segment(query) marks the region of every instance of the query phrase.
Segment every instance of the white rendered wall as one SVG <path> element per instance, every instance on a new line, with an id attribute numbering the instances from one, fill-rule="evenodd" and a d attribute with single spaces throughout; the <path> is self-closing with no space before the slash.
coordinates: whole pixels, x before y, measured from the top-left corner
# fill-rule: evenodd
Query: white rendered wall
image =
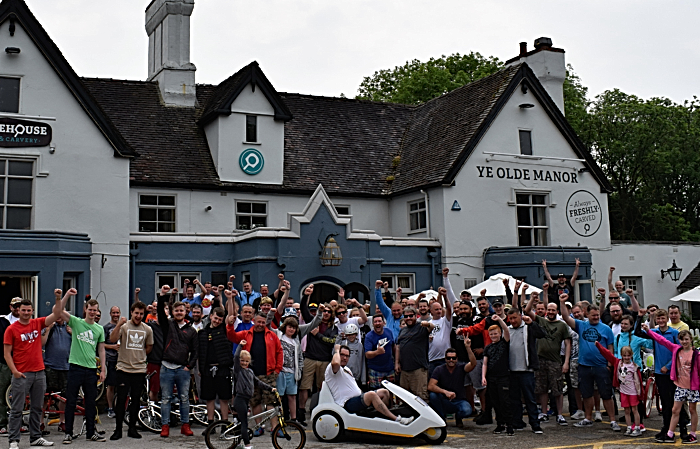
<path id="1" fill-rule="evenodd" d="M 129 159 L 115 157 L 113 149 L 17 21 L 14 38 L 8 33 L 9 20 L 0 26 L 0 48 L 11 46 L 21 48 L 21 54 L 14 56 L 0 54 L 0 75 L 21 75 L 20 115 L 52 117 L 57 120 L 43 121 L 52 127 L 55 154 L 49 154 L 49 147 L 27 148 L 0 148 L 1 156 L 25 155 L 37 157 L 35 172 L 39 173 L 34 185 L 33 229 L 85 233 L 89 234 L 93 249 L 91 283 L 91 292 L 79 292 L 80 296 L 90 293 L 95 298 L 100 291 L 105 292 L 98 297 L 102 305 L 120 305 L 124 311 L 128 303 L 129 195 Z M 101 268 L 102 253 L 108 258 L 105 267 Z M 58 280 L 40 280 L 55 284 Z"/>

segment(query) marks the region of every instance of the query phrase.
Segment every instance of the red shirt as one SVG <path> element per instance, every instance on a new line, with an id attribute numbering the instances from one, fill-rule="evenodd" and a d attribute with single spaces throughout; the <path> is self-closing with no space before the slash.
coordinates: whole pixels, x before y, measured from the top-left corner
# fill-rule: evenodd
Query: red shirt
<path id="1" fill-rule="evenodd" d="M 24 325 L 17 321 L 8 327 L 4 335 L 4 344 L 13 345 L 13 361 L 17 370 L 22 373 L 29 372 L 36 372 L 44 370 L 44 365 L 42 353 L 41 330 L 45 328 L 46 317 L 31 319 L 28 325 Z"/>

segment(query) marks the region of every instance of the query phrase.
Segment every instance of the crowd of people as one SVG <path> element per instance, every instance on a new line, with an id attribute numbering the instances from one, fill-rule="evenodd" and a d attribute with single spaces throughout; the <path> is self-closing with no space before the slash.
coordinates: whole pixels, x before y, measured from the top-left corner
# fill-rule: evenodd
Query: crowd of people
<path id="1" fill-rule="evenodd" d="M 95 428 L 97 381 L 105 381 L 108 417 L 116 419 L 111 441 L 121 439 L 128 397 L 141 398 L 148 374 L 151 400 L 161 400 L 162 438 L 170 437 L 172 403 L 179 404 L 180 434 L 193 436 L 189 421 L 191 387 L 206 405 L 209 422 L 214 422 L 217 399 L 222 419 L 239 419 L 244 446 L 250 448 L 247 417 L 275 404 L 275 391 L 282 397 L 287 418 L 306 427 L 308 400 L 326 384 L 335 402 L 351 414 L 370 408 L 405 426 L 416 418 L 392 413 L 392 397 L 382 381 L 395 383 L 426 401 L 444 419 L 452 413 L 457 427 L 464 427 L 464 420 L 473 416 L 476 425 L 489 425 L 495 423 L 494 433 L 509 436 L 528 425 L 535 434 L 543 434 L 542 424 L 550 422 L 567 427 L 563 397 L 568 394 L 568 411 L 575 427 L 586 428 L 601 420 L 601 399 L 610 420 L 611 431 L 620 432 L 618 403 L 623 410 L 627 436 L 636 437 L 644 433 L 642 358 L 646 352 L 654 353 L 654 375 L 663 407 L 663 428 L 654 438 L 660 442 L 675 442 L 675 426 L 679 424 L 682 443 L 696 443 L 697 412 L 695 404 L 700 401 L 700 359 L 677 306 L 664 310 L 653 304 L 641 309 L 632 291 L 612 280 L 614 268 L 610 268 L 609 291 L 598 289 L 600 303 L 571 302 L 579 265 L 569 279 L 562 272 L 553 280 L 543 260 L 546 279 L 541 294 L 523 282 L 504 280 L 505 297 L 491 297 L 484 289 L 476 299 L 466 290 L 455 296 L 445 267 L 437 295 L 406 298 L 399 287 L 393 293 L 381 279 L 374 284 L 375 313 L 340 289 L 337 296 L 319 304 L 312 302 L 314 285 L 306 287 L 299 301 L 291 297 L 291 284 L 280 274 L 274 291 L 264 284 L 256 292 L 247 279 L 237 291 L 233 275 L 226 286 L 186 279 L 181 290 L 164 285 L 151 305 L 140 302 L 137 288 L 128 321 L 116 305 L 109 310 L 110 321 L 101 327 L 98 301 L 86 300 L 82 319 L 66 312 L 66 303 L 78 292 L 55 290 L 55 304 L 49 317 L 34 318 L 32 301 L 14 297 L 9 315 L 0 318 L 5 360 L 0 360 L 0 435 L 8 436 L 11 449 L 18 448 L 21 433 L 29 433 L 31 446 L 51 446 L 41 414 L 46 392 L 65 391 L 66 401 L 59 425 L 64 444 L 72 443 L 78 390 L 83 390 L 87 440 L 107 441 Z M 135 419 L 129 420 L 127 437 L 140 438 Z M 21 414 L 28 396 L 31 410 L 27 428 Z M 129 401 L 129 416 L 137 416 L 141 401 Z M 5 404 L 5 392 L 12 385 L 12 404 Z M 266 432 L 261 426 L 253 436 Z"/>

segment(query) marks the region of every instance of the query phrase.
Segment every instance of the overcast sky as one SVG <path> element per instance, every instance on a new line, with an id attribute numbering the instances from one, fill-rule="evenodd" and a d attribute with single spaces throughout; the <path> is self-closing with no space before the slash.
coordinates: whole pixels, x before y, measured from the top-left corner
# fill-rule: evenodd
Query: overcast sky
<path id="1" fill-rule="evenodd" d="M 599 0 L 534 2 L 518 0 L 473 1 L 469 0 L 338 0 L 197 0 L 192 17 L 191 61 L 197 66 L 197 83 L 217 83 L 255 59 L 278 91 L 334 96 L 354 96 L 362 79 L 380 69 L 393 67 L 415 58 L 423 60 L 445 54 L 477 52 L 504 60 L 517 55 L 519 41 L 527 41 L 530 50 L 536 37 L 551 37 L 555 46 L 566 50 L 566 62 L 572 64 L 593 96 L 613 87 L 643 97 L 664 96 L 680 102 L 700 93 L 700 38 L 697 21 L 700 16 L 700 1 Z M 147 37 L 144 27 L 144 12 L 149 0 L 25 0 L 78 74 L 84 76 L 135 79 L 145 79 L 147 74 Z"/>

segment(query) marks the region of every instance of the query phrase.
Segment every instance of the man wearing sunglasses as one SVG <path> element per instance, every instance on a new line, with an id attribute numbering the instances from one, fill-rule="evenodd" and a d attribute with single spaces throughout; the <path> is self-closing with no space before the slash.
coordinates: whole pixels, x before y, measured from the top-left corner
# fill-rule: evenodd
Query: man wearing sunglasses
<path id="1" fill-rule="evenodd" d="M 412 307 L 405 307 L 403 315 L 407 326 L 401 330 L 396 341 L 396 349 L 395 370 L 396 374 L 400 374 L 400 386 L 427 401 L 428 397 L 427 391 L 428 375 L 428 354 L 430 333 L 436 326 L 430 321 L 417 322 L 417 310 Z"/>
<path id="2" fill-rule="evenodd" d="M 463 343 L 468 354 L 469 363 L 458 362 L 457 350 L 453 348 L 446 349 L 444 358 L 445 364 L 437 367 L 433 372 L 427 388 L 430 393 L 430 403 L 432 407 L 444 421 L 447 413 L 454 413 L 456 421 L 471 416 L 472 409 L 467 399 L 466 392 L 464 388 L 465 380 L 470 372 L 476 367 L 477 363 L 475 356 L 471 349 L 471 340 L 465 337 Z"/>

